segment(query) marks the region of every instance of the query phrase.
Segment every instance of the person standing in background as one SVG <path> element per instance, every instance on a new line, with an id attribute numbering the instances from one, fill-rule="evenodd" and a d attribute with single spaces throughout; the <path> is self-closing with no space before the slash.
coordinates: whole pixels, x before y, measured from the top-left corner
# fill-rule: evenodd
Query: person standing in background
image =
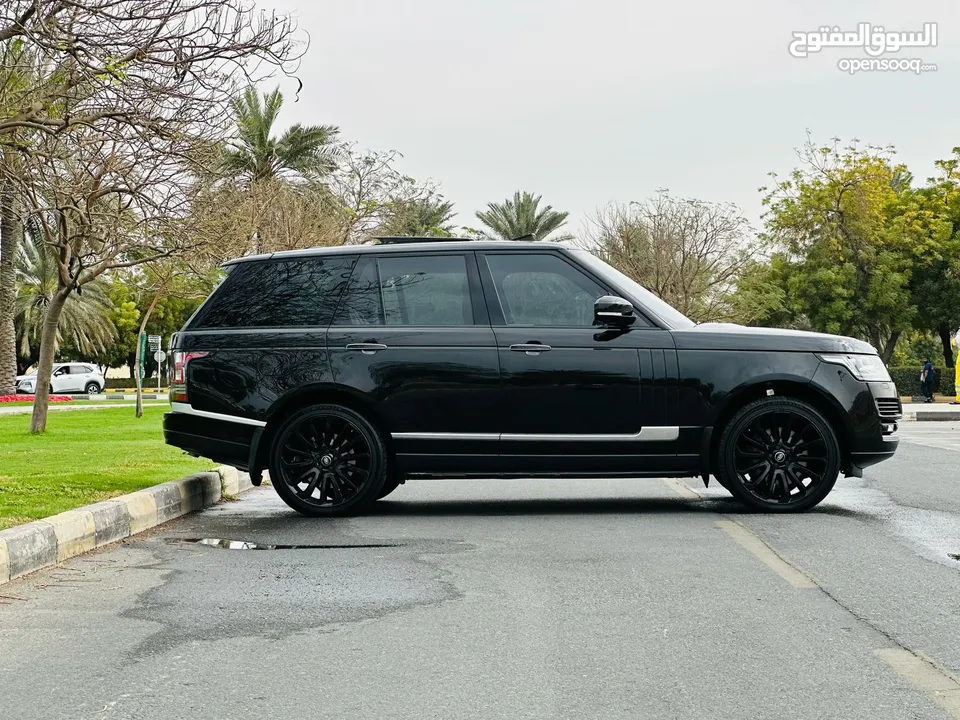
<path id="1" fill-rule="evenodd" d="M 950 404 L 960 405 L 960 328 L 958 328 L 954 339 L 955 349 L 954 353 L 956 360 L 955 391 L 955 400 Z"/>
<path id="2" fill-rule="evenodd" d="M 935 384 L 935 373 L 931 360 L 927 359 L 924 363 L 921 378 L 921 387 L 926 403 L 930 403 L 934 402 L 933 391 Z"/>

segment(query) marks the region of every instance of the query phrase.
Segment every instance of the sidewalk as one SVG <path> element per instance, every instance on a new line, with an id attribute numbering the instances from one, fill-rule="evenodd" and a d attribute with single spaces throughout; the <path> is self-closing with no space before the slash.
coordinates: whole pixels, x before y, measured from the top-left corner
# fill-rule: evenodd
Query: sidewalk
<path id="1" fill-rule="evenodd" d="M 90 409 L 94 410 L 98 409 L 135 406 L 135 402 L 119 402 L 114 402 L 101 404 L 99 403 L 80 405 L 60 404 L 50 404 L 47 411 L 77 411 Z M 30 406 L 14 406 L 8 407 L 0 406 L 0 416 L 22 414 L 28 414 L 33 412 L 33 408 L 31 404 Z M 148 406 L 163 405 L 168 403 L 162 402 L 144 402 L 143 405 Z"/>

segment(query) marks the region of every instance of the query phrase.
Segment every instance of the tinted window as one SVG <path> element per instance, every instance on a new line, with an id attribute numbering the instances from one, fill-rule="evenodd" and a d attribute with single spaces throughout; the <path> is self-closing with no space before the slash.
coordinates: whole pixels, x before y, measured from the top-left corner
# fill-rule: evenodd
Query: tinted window
<path id="1" fill-rule="evenodd" d="M 333 324 L 350 326 L 383 324 L 383 311 L 375 259 L 371 255 L 360 259 L 355 268 L 346 290 L 342 295 Z"/>
<path id="2" fill-rule="evenodd" d="M 335 257 L 241 263 L 235 268 L 202 309 L 191 328 L 236 327 L 274 327 L 327 326 L 331 321 L 335 308 L 355 262 L 355 256 L 339 256 Z"/>
<path id="3" fill-rule="evenodd" d="M 598 284 L 571 265 L 555 255 L 545 254 L 490 254 L 486 257 L 507 325 L 557 326 L 592 326 L 594 319 L 594 301 L 607 293 Z"/>
<path id="4" fill-rule="evenodd" d="M 378 262 L 385 325 L 473 325 L 473 315 L 465 257 L 461 255 L 444 256 L 405 256 L 380 258 Z"/>
<path id="5" fill-rule="evenodd" d="M 473 316 L 465 256 L 404 255 L 394 257 L 364 258 L 358 263 L 347 289 L 344 293 L 334 321 L 334 325 L 423 325 L 428 326 L 473 325 Z"/>

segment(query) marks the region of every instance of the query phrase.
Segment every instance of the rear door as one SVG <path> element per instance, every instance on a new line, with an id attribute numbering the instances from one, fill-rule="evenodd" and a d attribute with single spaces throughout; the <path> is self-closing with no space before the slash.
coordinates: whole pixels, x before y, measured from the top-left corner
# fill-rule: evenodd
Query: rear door
<path id="1" fill-rule="evenodd" d="M 362 256 L 343 295 L 327 339 L 334 382 L 373 400 L 391 436 L 402 472 L 481 472 L 494 467 L 498 442 L 500 389 L 496 343 L 484 304 L 474 252 L 436 252 L 414 253 L 387 252 Z"/>

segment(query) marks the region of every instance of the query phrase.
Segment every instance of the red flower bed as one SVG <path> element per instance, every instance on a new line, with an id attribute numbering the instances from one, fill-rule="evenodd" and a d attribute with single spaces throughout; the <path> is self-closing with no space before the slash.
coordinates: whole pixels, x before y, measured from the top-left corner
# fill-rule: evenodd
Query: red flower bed
<path id="1" fill-rule="evenodd" d="M 35 399 L 35 395 L 28 395 L 21 394 L 17 395 L 0 395 L 0 403 L 23 402 L 33 402 Z M 72 396 L 60 395 L 49 395 L 49 402 L 69 402 L 73 401 Z"/>

